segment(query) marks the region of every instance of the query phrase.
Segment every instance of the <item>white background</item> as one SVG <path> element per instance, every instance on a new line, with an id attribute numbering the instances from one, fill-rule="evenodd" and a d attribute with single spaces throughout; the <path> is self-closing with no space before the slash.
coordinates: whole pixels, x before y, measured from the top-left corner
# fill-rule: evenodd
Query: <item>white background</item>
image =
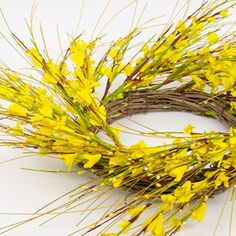
<path id="1" fill-rule="evenodd" d="M 28 217 L 5 213 L 31 213 L 71 189 L 88 180 L 89 176 L 80 176 L 74 173 L 61 174 L 37 172 L 22 169 L 22 168 L 49 169 L 47 170 L 65 169 L 63 163 L 57 160 L 37 156 L 17 159 L 9 162 L 4 162 L 14 157 L 23 156 L 22 151 L 6 147 L 1 147 L 0 164 L 0 227 Z M 41 23 L 50 54 L 54 58 L 58 58 L 60 53 L 57 35 L 57 24 L 60 33 L 61 43 L 64 50 L 68 44 L 69 36 L 75 34 L 80 15 L 82 1 L 76 0 L 37 0 L 38 6 L 34 19 L 35 35 L 40 42 L 39 24 Z M 214 120 L 184 113 L 172 112 L 160 112 L 143 115 L 136 115 L 133 119 L 160 131 L 175 130 L 182 130 L 188 123 L 192 123 L 198 131 L 211 130 L 228 131 L 227 127 Z M 216 236 L 224 236 L 229 235 L 229 222 L 231 207 L 231 201 L 225 199 L 228 193 L 223 193 L 208 201 L 206 217 L 202 223 L 191 222 L 187 223 L 182 231 L 175 235 L 182 236 L 212 236 L 225 201 L 226 205 Z M 8 233 L 8 235 L 65 235 L 77 229 L 75 225 L 79 220 L 81 216 L 77 214 L 64 215 L 41 227 L 39 225 L 42 219 L 24 225 Z M 25 19 L 29 20 L 30 12 L 33 4 L 33 0 L 0 0 L 0 6 L 11 28 L 26 44 L 30 44 Z M 177 0 L 154 0 L 146 1 L 139 1 L 135 23 L 146 2 L 148 3 L 140 24 L 154 17 L 163 16 L 154 20 L 150 25 L 166 23 L 176 4 Z M 108 1 L 102 0 L 85 0 L 85 3 L 78 32 L 85 31 L 85 38 L 89 39 L 92 34 L 97 21 Z M 101 34 L 105 34 L 104 42 L 123 35 L 129 31 L 135 7 L 134 3 L 126 9 L 111 22 Z M 21 70 L 27 66 L 11 47 L 1 38 L 0 43 L 0 58 L 12 67 Z M 110 18 L 131 1 L 123 0 L 112 0 L 97 28 L 95 35 L 100 31 Z M 140 137 L 125 134 L 121 136 L 124 144 L 131 144 L 138 141 Z M 0 17 L 0 31 L 9 37 L 7 29 L 2 17 Z M 201 1 L 192 0 L 190 11 L 198 6 Z M 159 32 L 160 26 L 142 36 L 144 40 L 153 32 Z M 137 128 L 131 121 L 123 118 L 122 123 Z M 177 8 L 180 9 L 187 1 L 180 0 Z M 157 140 L 151 139 L 146 142 L 153 145 L 157 144 Z M 89 217 L 89 223 L 96 219 L 96 214 Z M 232 236 L 236 236 L 236 227 L 232 227 Z M 117 197 L 123 193 L 117 190 Z M 183 12 L 176 18 L 181 18 Z"/>

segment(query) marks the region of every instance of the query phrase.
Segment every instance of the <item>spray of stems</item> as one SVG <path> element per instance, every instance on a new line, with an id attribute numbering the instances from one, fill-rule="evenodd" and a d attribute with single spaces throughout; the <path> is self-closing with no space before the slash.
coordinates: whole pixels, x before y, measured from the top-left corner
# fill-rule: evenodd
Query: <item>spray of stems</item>
<path id="1" fill-rule="evenodd" d="M 1 139 L 1 145 L 23 148 L 44 156 L 53 156 L 64 161 L 69 170 L 75 165 L 100 177 L 98 181 L 74 190 L 75 197 L 66 204 L 41 213 L 42 209 L 30 219 L 1 228 L 3 233 L 46 214 L 54 213 L 65 208 L 68 213 L 86 197 L 91 197 L 95 194 L 103 195 L 115 188 L 121 188 L 130 193 L 124 205 L 116 205 L 100 218 L 84 230 L 84 234 L 101 229 L 101 235 L 106 236 L 120 235 L 129 232 L 133 235 L 151 234 L 157 236 L 172 235 L 179 230 L 189 218 L 201 221 L 205 214 L 207 200 L 220 190 L 231 187 L 234 183 L 236 175 L 236 126 L 231 125 L 229 133 L 210 132 L 195 133 L 192 125 L 188 125 L 182 133 L 168 132 L 151 132 L 145 134 L 157 137 L 172 137 L 173 143 L 160 146 L 147 146 L 143 140 L 132 146 L 125 146 L 120 138 L 121 128 L 109 125 L 112 121 L 111 114 L 115 114 L 119 117 L 119 110 L 123 105 L 122 101 L 127 98 L 127 94 L 138 93 L 143 90 L 160 94 L 167 84 L 175 94 L 208 94 L 200 102 L 205 105 L 216 99 L 223 100 L 226 117 L 233 125 L 236 118 L 236 36 L 234 32 L 220 33 L 221 25 L 229 15 L 230 10 L 235 6 L 234 1 L 226 0 L 224 1 L 206 1 L 190 15 L 179 21 L 177 25 L 172 24 L 165 28 L 160 35 L 152 37 L 144 43 L 139 45 L 133 57 L 127 61 L 126 54 L 132 46 L 132 42 L 142 33 L 142 28 L 135 27 L 126 35 L 113 42 L 99 60 L 93 59 L 97 49 L 100 45 L 100 37 L 86 43 L 81 34 L 73 39 L 59 62 L 55 62 L 46 52 L 41 52 L 35 39 L 31 24 L 29 24 L 32 45 L 28 46 L 10 30 L 12 39 L 14 39 L 23 58 L 29 62 L 36 75 L 26 75 L 2 66 L 0 70 L 0 96 L 9 105 L 0 107 L 1 124 L 0 129 L 5 136 Z M 97 95 L 97 89 L 105 78 L 106 82 L 101 99 Z M 204 114 L 213 117 L 217 115 L 210 107 Z M 120 228 L 114 232 L 110 232 L 109 227 L 115 224 Z M 118 81 L 123 78 L 115 89 L 111 89 L 115 81 Z M 144 214 L 153 208 L 156 210 L 150 215 Z M 108 231 L 102 231 L 106 225 Z M 160 199 L 160 205 L 155 205 Z M 12 121 L 7 124 L 5 120 Z"/>

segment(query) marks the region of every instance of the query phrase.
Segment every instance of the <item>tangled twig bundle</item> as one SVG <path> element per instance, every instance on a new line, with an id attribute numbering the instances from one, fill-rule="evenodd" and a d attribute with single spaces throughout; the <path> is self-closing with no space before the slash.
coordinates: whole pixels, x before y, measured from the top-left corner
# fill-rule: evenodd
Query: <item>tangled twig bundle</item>
<path id="1" fill-rule="evenodd" d="M 194 90 L 180 91 L 176 91 L 172 89 L 167 89 L 159 91 L 153 91 L 149 89 L 142 89 L 144 90 L 132 91 L 127 93 L 124 98 L 116 100 L 106 105 L 107 113 L 109 118 L 108 122 L 113 122 L 117 119 L 136 114 L 148 112 L 153 111 L 180 111 L 191 112 L 195 114 L 204 116 L 213 117 L 223 123 L 230 127 L 235 127 L 236 121 L 236 117 L 229 112 L 230 107 L 227 96 L 224 96 L 212 98 L 210 94 Z M 231 101 L 236 101 L 236 98 L 231 98 Z M 210 100 L 206 103 L 204 102 Z"/>
<path id="2" fill-rule="evenodd" d="M 34 150 L 41 155 L 52 156 L 62 159 L 68 167 L 78 166 L 102 178 L 96 182 L 92 182 L 77 193 L 77 201 L 96 193 L 104 193 L 107 188 L 112 189 L 120 187 L 132 192 L 125 204 L 110 210 L 88 228 L 85 234 L 97 229 L 111 222 L 120 226 L 116 233 L 101 233 L 101 235 L 120 235 L 129 231 L 133 236 L 148 233 L 158 236 L 173 235 L 190 218 L 202 221 L 206 210 L 206 201 L 217 192 L 235 185 L 236 169 L 235 153 L 236 149 L 236 89 L 235 85 L 236 53 L 235 32 L 221 35 L 217 31 L 222 27 L 219 23 L 228 17 L 228 11 L 235 6 L 232 0 L 205 2 L 194 12 L 175 26 L 167 26 L 157 38 L 153 37 L 141 45 L 133 57 L 127 61 L 126 54 L 131 47 L 131 43 L 143 30 L 136 27 L 127 35 L 111 44 L 104 55 L 96 63 L 93 57 L 99 45 L 100 37 L 87 43 L 80 36 L 72 40 L 69 47 L 59 62 L 53 61 L 47 53 L 41 53 L 30 25 L 30 30 L 33 47 L 28 47 L 11 31 L 12 36 L 22 51 L 22 55 L 30 64 L 39 77 L 20 74 L 7 68 L 1 68 L 0 83 L 0 97 L 10 102 L 10 105 L 0 108 L 1 117 L 14 122 L 9 124 L 1 123 L 1 131 L 9 136 L 9 140 L 2 139 L 1 144 Z M 154 131 L 141 134 L 162 138 L 167 137 L 173 139 L 173 143 L 160 146 L 147 146 L 143 140 L 132 146 L 125 146 L 119 136 L 120 128 L 110 124 L 121 118 L 139 113 L 162 110 L 192 112 L 199 115 L 210 116 L 226 124 L 230 129 L 229 133 L 212 132 L 197 133 L 190 124 L 181 132 L 162 132 Z M 107 80 L 101 99 L 97 95 L 97 88 L 103 79 Z M 150 216 L 144 214 L 155 205 L 158 200 L 162 200 L 160 204 Z M 122 76 L 120 85 L 112 90 L 112 84 Z M 4 228 L 4 232 L 16 227 L 17 223 Z M 73 205 L 76 201 L 71 200 L 66 207 Z M 31 79 L 34 83 L 27 83 L 27 79 Z M 144 217 L 141 223 L 138 219 Z"/>

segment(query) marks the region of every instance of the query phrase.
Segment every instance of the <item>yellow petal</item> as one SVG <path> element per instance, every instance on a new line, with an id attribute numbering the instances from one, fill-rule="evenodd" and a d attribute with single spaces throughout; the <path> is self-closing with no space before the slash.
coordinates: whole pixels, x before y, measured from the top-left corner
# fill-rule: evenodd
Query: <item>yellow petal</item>
<path id="1" fill-rule="evenodd" d="M 36 48 L 33 48 L 29 50 L 28 49 L 27 53 L 30 59 L 35 66 L 42 68 L 43 66 L 43 59 L 40 53 Z"/>
<path id="2" fill-rule="evenodd" d="M 226 90 L 230 89 L 234 86 L 235 82 L 235 79 L 231 76 L 227 76 L 229 77 L 223 77 L 222 80 L 223 86 Z"/>
<path id="3" fill-rule="evenodd" d="M 75 163 L 75 161 L 78 156 L 78 154 L 59 154 L 58 157 L 63 159 L 65 163 L 69 168 L 70 169 Z"/>
<path id="4" fill-rule="evenodd" d="M 164 236 L 165 234 L 164 226 L 163 221 L 163 215 L 160 213 L 154 220 L 150 222 L 147 228 L 147 231 L 151 232 L 156 236 Z"/>
<path id="5" fill-rule="evenodd" d="M 10 105 L 8 109 L 8 112 L 13 115 L 24 117 L 28 116 L 27 115 L 25 110 L 24 107 L 21 106 L 21 105 L 14 103 Z"/>
<path id="6" fill-rule="evenodd" d="M 94 166 L 94 164 L 95 164 L 100 160 L 101 156 L 101 154 L 86 154 L 82 155 L 82 158 L 84 158 L 89 161 L 84 165 L 84 168 L 90 168 Z"/>
<path id="7" fill-rule="evenodd" d="M 222 10 L 220 13 L 220 15 L 224 18 L 229 16 L 228 12 L 226 11 L 228 10 Z"/>
<path id="8" fill-rule="evenodd" d="M 200 206 L 194 211 L 191 218 L 194 219 L 199 220 L 197 221 L 201 222 L 205 215 L 206 211 L 206 203 L 204 202 L 202 202 Z"/>
<path id="9" fill-rule="evenodd" d="M 115 188 L 118 188 L 121 184 L 123 180 L 123 176 L 119 176 L 121 177 L 117 177 L 112 180 L 112 183 Z"/>
<path id="10" fill-rule="evenodd" d="M 131 223 L 127 220 L 123 219 L 122 220 L 122 224 L 121 222 L 118 226 L 122 228 L 122 233 L 124 234 L 128 232 L 130 228 Z"/>
<path id="11" fill-rule="evenodd" d="M 188 124 L 184 129 L 184 133 L 187 134 L 191 134 L 193 132 L 194 126 L 190 124 Z"/>
<path id="12" fill-rule="evenodd" d="M 125 68 L 124 70 L 126 75 L 126 76 L 130 76 L 132 74 L 133 70 L 132 66 L 130 65 L 132 64 L 128 64 Z"/>
<path id="13" fill-rule="evenodd" d="M 52 108 L 49 106 L 42 106 L 44 107 L 40 108 L 39 109 L 40 114 L 46 117 L 48 117 L 52 118 Z"/>
<path id="14" fill-rule="evenodd" d="M 132 216 L 130 217 L 134 217 L 138 215 L 143 212 L 146 207 L 146 205 L 141 205 L 143 206 L 139 206 L 131 209 L 127 212 Z"/>
<path id="15" fill-rule="evenodd" d="M 215 32 L 208 34 L 207 37 L 209 44 L 213 44 L 219 41 L 219 38 L 216 32 Z"/>
<path id="16" fill-rule="evenodd" d="M 118 54 L 119 50 L 120 49 L 114 48 L 112 48 L 109 52 L 110 57 L 114 59 Z"/>
<path id="17" fill-rule="evenodd" d="M 232 146 L 236 146 L 236 135 L 235 137 L 231 137 L 230 136 L 229 141 Z"/>
<path id="18" fill-rule="evenodd" d="M 186 166 L 182 166 L 178 167 L 171 171 L 169 175 L 172 177 L 176 177 L 174 181 L 180 181 L 182 178 L 184 174 L 188 167 L 185 165 Z"/>

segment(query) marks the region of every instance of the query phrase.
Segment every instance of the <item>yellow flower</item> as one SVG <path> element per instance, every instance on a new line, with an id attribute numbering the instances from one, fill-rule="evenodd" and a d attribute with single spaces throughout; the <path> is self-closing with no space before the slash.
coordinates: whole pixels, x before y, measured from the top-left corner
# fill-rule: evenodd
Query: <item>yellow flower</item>
<path id="1" fill-rule="evenodd" d="M 126 76 L 130 76 L 132 74 L 133 70 L 133 68 L 131 64 L 129 63 L 125 68 L 124 70 L 126 75 Z"/>
<path id="2" fill-rule="evenodd" d="M 73 101 L 73 102 L 77 102 L 78 101 L 83 102 L 85 106 L 88 106 L 92 104 L 93 100 L 91 96 L 91 93 L 90 88 L 87 87 L 77 92 L 75 97 Z"/>
<path id="3" fill-rule="evenodd" d="M 6 97 L 12 99 L 10 98 L 14 98 L 16 91 L 13 89 L 6 87 L 2 85 L 0 85 L 0 97 L 4 98 Z"/>
<path id="4" fill-rule="evenodd" d="M 229 141 L 232 146 L 236 146 L 236 136 L 232 137 L 231 138 L 230 136 Z"/>
<path id="5" fill-rule="evenodd" d="M 194 126 L 190 124 L 188 124 L 184 129 L 184 133 L 187 134 L 191 134 L 193 132 Z"/>
<path id="6" fill-rule="evenodd" d="M 175 63 L 179 61 L 182 57 L 183 54 L 182 51 L 178 51 L 180 52 L 176 51 L 169 59 L 169 60 L 171 63 Z"/>
<path id="7" fill-rule="evenodd" d="M 189 202 L 194 195 L 195 194 L 191 193 L 191 185 L 192 185 L 190 181 L 186 181 L 183 185 L 175 189 L 174 194 L 174 195 L 176 198 L 176 203 L 184 203 Z"/>
<path id="8" fill-rule="evenodd" d="M 176 199 L 176 197 L 171 194 L 165 194 L 161 195 L 161 200 L 165 202 L 174 203 Z"/>
<path id="9" fill-rule="evenodd" d="M 8 112 L 13 115 L 24 117 L 28 117 L 27 116 L 25 109 L 25 108 L 20 105 L 16 103 L 11 104 L 8 108 Z"/>
<path id="10" fill-rule="evenodd" d="M 221 81 L 215 74 L 213 71 L 207 71 L 205 75 L 208 80 L 212 83 L 214 87 L 218 87 L 216 86 L 220 85 Z"/>
<path id="11" fill-rule="evenodd" d="M 174 202 L 175 204 L 176 198 L 176 197 L 171 194 L 164 194 L 162 195 L 161 196 L 161 200 L 164 201 L 160 204 L 159 209 L 163 211 L 168 211 L 166 210 L 172 209 Z"/>
<path id="12" fill-rule="evenodd" d="M 84 65 L 84 61 L 86 57 L 86 53 L 87 45 L 85 41 L 80 39 L 77 39 L 76 41 L 70 48 L 71 55 L 70 58 L 77 66 L 82 67 Z"/>
<path id="13" fill-rule="evenodd" d="M 209 44 L 213 44 L 219 41 L 219 38 L 216 32 L 211 32 L 213 33 L 209 33 L 207 36 L 207 37 Z"/>
<path id="14" fill-rule="evenodd" d="M 128 212 L 131 216 L 132 218 L 138 216 L 139 215 L 143 212 L 146 207 L 146 205 L 142 205 L 137 207 L 136 207 L 129 210 Z"/>
<path id="15" fill-rule="evenodd" d="M 115 188 L 118 188 L 122 182 L 123 180 L 123 176 L 119 176 L 117 177 L 116 177 L 112 179 L 112 183 Z"/>
<path id="16" fill-rule="evenodd" d="M 57 84 L 58 81 L 57 80 L 54 76 L 49 73 L 45 73 L 42 79 L 43 79 L 44 82 L 51 84 Z"/>
<path id="17" fill-rule="evenodd" d="M 118 226 L 122 228 L 122 233 L 124 234 L 128 232 L 130 228 L 131 224 L 128 220 L 124 219 L 122 219 L 122 224 L 121 222 Z"/>
<path id="18" fill-rule="evenodd" d="M 39 51 L 37 50 L 39 49 L 33 48 L 29 50 L 28 49 L 27 54 L 34 65 L 40 68 L 44 67 L 43 66 L 43 59 Z"/>
<path id="19" fill-rule="evenodd" d="M 229 76 L 227 77 L 223 77 L 222 80 L 223 86 L 226 90 L 230 89 L 234 86 L 235 82 L 235 78 L 233 76 Z"/>
<path id="20" fill-rule="evenodd" d="M 207 187 L 208 184 L 206 180 L 201 180 L 203 181 L 194 182 L 192 185 L 193 192 L 199 192 L 203 190 Z"/>
<path id="21" fill-rule="evenodd" d="M 162 213 L 159 213 L 158 216 L 153 215 L 149 218 L 148 217 L 149 222 L 148 223 L 148 224 L 146 223 L 148 222 L 144 222 L 144 223 L 148 225 L 148 228 L 147 226 L 147 231 L 151 232 L 156 236 L 163 236 L 165 235 L 165 231 L 164 226 L 163 217 Z M 152 219 L 153 217 L 155 219 Z M 151 219 L 150 221 L 149 219 Z"/>
<path id="22" fill-rule="evenodd" d="M 91 125 L 96 126 L 102 126 L 105 121 L 106 123 L 106 110 L 104 106 L 102 105 L 98 107 L 95 107 L 95 112 L 90 112 L 90 119 Z"/>
<path id="23" fill-rule="evenodd" d="M 16 126 L 12 128 L 13 133 L 11 134 L 13 135 L 17 135 L 15 136 L 19 135 L 22 135 L 23 133 L 23 131 L 19 123 L 16 123 Z"/>
<path id="24" fill-rule="evenodd" d="M 76 154 L 59 154 L 58 157 L 63 159 L 66 165 L 67 165 L 69 169 L 70 171 L 70 169 L 75 163 L 75 161 L 78 156 L 78 154 L 74 153 Z"/>
<path id="25" fill-rule="evenodd" d="M 148 151 L 146 143 L 142 140 L 141 139 L 138 143 L 130 146 L 130 149 L 132 152 L 130 156 L 131 158 L 136 159 L 143 157 L 145 155 L 146 151 Z"/>
<path id="26" fill-rule="evenodd" d="M 145 43 L 142 49 L 142 50 L 145 56 L 146 55 L 150 52 L 148 51 L 150 51 L 149 46 L 147 43 Z"/>
<path id="27" fill-rule="evenodd" d="M 52 107 L 47 105 L 46 105 L 41 108 L 39 108 L 39 110 L 40 114 L 46 117 L 52 118 Z"/>
<path id="28" fill-rule="evenodd" d="M 124 155 L 119 154 L 121 155 L 116 155 L 111 157 L 109 160 L 109 165 L 125 165 L 126 161 L 127 161 L 127 157 Z"/>
<path id="29" fill-rule="evenodd" d="M 114 59 L 115 58 L 117 57 L 119 50 L 118 48 L 112 48 L 109 52 L 109 56 Z"/>
<path id="30" fill-rule="evenodd" d="M 112 133 L 114 137 L 117 141 L 120 141 L 120 133 L 119 135 L 120 131 L 122 131 L 122 128 L 118 126 L 120 125 L 116 124 L 115 123 L 114 127 L 111 127 Z"/>
<path id="31" fill-rule="evenodd" d="M 155 218 L 156 217 L 157 217 L 159 213 L 157 212 L 155 212 L 155 213 L 148 217 L 142 224 L 142 225 L 144 228 L 148 226 Z"/>
<path id="32" fill-rule="evenodd" d="M 178 228 L 178 230 L 179 230 L 183 223 L 182 220 L 177 218 L 178 217 L 172 216 L 167 222 L 170 227 L 174 228 Z"/>
<path id="33" fill-rule="evenodd" d="M 169 175 L 172 177 L 177 177 L 173 180 L 179 182 L 182 178 L 185 172 L 188 168 L 185 164 L 184 166 L 182 166 L 178 167 L 171 171 Z"/>
<path id="34" fill-rule="evenodd" d="M 224 187 L 227 187 L 225 188 L 229 187 L 229 181 L 228 183 L 229 177 L 225 175 L 225 172 L 221 171 L 223 172 L 220 172 L 215 181 L 215 185 L 218 187 L 219 186 L 223 183 L 224 183 Z"/>
<path id="35" fill-rule="evenodd" d="M 84 159 L 88 160 L 88 161 L 85 165 L 84 163 L 84 168 L 92 168 L 100 159 L 102 157 L 101 154 L 84 154 L 81 156 L 83 160 Z"/>
<path id="36" fill-rule="evenodd" d="M 187 27 L 186 26 L 185 22 L 183 20 L 179 20 L 178 23 L 177 27 L 175 28 L 180 32 L 181 32 L 185 31 Z"/>
<path id="37" fill-rule="evenodd" d="M 206 211 L 206 203 L 204 202 L 202 202 L 198 208 L 194 211 L 191 217 L 192 219 L 197 220 L 200 222 L 201 222 L 205 215 Z"/>
<path id="38" fill-rule="evenodd" d="M 138 57 L 135 62 L 136 65 L 138 65 L 143 61 L 143 57 Z"/>
<path id="39" fill-rule="evenodd" d="M 141 174 L 142 172 L 143 174 L 143 167 L 138 167 L 140 168 L 134 168 L 132 171 L 131 177 L 132 176 L 136 176 Z"/>
<path id="40" fill-rule="evenodd" d="M 207 20 L 209 22 L 215 22 L 216 20 L 217 19 L 213 16 L 214 17 L 208 17 Z"/>
<path id="41" fill-rule="evenodd" d="M 208 152 L 207 157 L 210 157 L 210 161 L 213 162 L 217 162 L 219 167 L 220 167 L 221 164 L 226 152 L 226 151 L 225 147 L 224 149 L 215 150 Z"/>
<path id="42" fill-rule="evenodd" d="M 200 55 L 204 55 L 209 53 L 210 51 L 209 47 L 206 47 L 202 48 L 199 52 Z"/>
<path id="43" fill-rule="evenodd" d="M 111 68 L 103 64 L 104 65 L 102 65 L 98 68 L 98 72 L 102 75 L 106 75 L 109 79 L 111 83 L 112 82 L 113 74 L 113 72 Z M 119 65 L 120 66 L 116 69 L 119 71 L 121 69 L 123 69 L 123 66 Z"/>
<path id="44" fill-rule="evenodd" d="M 229 15 L 227 11 L 228 10 L 222 10 L 220 13 L 220 15 L 224 18 L 228 17 Z"/>
<path id="45" fill-rule="evenodd" d="M 61 71 L 60 72 L 60 67 L 51 60 L 50 60 L 46 63 L 47 67 L 47 71 L 44 74 L 43 78 L 41 79 L 47 83 L 53 84 L 57 84 L 60 79 Z"/>
<path id="46" fill-rule="evenodd" d="M 205 87 L 206 83 L 205 81 L 201 79 L 197 76 L 196 75 L 192 75 L 191 77 L 193 80 L 195 84 L 194 87 L 197 89 L 203 89 Z"/>

